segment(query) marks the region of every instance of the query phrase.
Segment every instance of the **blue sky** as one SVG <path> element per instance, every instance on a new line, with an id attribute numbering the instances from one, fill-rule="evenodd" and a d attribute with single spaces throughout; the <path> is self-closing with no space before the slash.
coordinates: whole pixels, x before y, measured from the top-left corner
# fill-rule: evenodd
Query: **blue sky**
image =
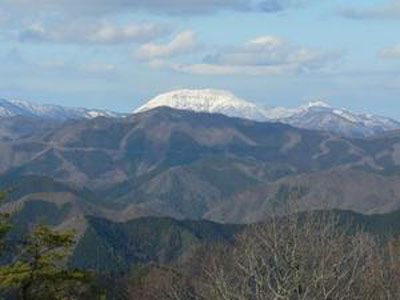
<path id="1" fill-rule="evenodd" d="M 317 99 L 324 99 L 333 105 L 400 118 L 400 0 L 34 0 L 0 0 L 0 97 L 26 99 L 38 102 L 109 109 L 119 111 L 129 111 L 159 93 L 180 88 L 217 88 L 231 90 L 239 96 L 265 106 L 294 106 Z"/>

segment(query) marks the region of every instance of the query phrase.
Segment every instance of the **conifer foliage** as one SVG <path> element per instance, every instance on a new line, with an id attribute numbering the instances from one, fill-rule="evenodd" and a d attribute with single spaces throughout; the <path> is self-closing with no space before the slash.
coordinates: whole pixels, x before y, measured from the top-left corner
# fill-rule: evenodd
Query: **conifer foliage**
<path id="1" fill-rule="evenodd" d="M 75 243 L 75 236 L 73 231 L 61 232 L 53 230 L 45 226 L 39 225 L 33 228 L 26 237 L 15 246 L 11 248 L 8 247 L 10 242 L 6 240 L 7 234 L 11 228 L 8 214 L 0 214 L 0 234 L 3 256 L 9 257 L 8 262 L 0 267 L 0 286 L 1 292 L 11 298 L 15 298 L 23 300 L 56 300 L 84 299 L 91 293 L 90 288 L 90 274 L 82 271 L 68 268 L 67 260 Z M 1 192 L 1 197 L 4 201 L 5 194 Z"/>

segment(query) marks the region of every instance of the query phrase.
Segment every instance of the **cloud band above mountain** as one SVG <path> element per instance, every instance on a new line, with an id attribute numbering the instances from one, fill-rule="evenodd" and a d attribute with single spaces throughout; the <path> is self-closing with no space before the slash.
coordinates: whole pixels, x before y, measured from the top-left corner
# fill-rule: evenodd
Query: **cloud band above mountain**
<path id="1" fill-rule="evenodd" d="M 236 74 L 247 75 L 275 75 L 290 74 L 309 73 L 323 70 L 330 67 L 334 63 L 341 59 L 343 53 L 340 51 L 330 51 L 316 50 L 297 46 L 279 37 L 273 36 L 261 36 L 245 43 L 239 46 L 221 47 L 211 54 L 206 55 L 200 62 L 189 64 L 173 62 L 167 59 L 152 60 L 151 58 L 167 58 L 167 56 L 151 57 L 148 56 L 150 65 L 157 68 L 168 68 L 177 71 L 195 74 L 224 75 L 232 75 Z M 155 52 L 150 49 L 142 49 L 143 54 Z M 187 49 L 186 54 L 191 52 Z"/>
<path id="2" fill-rule="evenodd" d="M 167 0 L 115 0 L 111 1 L 107 0 L 87 0 L 83 1 L 75 0 L 60 0 L 56 1 L 44 0 L 3 0 L 3 6 L 15 9 L 26 10 L 32 9 L 59 10 L 68 11 L 75 14 L 91 14 L 136 11 L 145 11 L 154 13 L 174 15 L 186 15 L 205 14 L 212 13 L 223 10 L 240 11 L 259 11 L 269 13 L 276 13 L 291 8 L 297 8 L 315 0 Z"/>

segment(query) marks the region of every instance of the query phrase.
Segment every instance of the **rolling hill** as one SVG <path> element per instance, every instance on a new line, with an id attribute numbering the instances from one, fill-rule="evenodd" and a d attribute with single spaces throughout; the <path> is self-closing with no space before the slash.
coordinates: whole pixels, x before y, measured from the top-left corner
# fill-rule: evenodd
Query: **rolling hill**
<path id="1" fill-rule="evenodd" d="M 91 215 L 108 218 L 115 221 L 123 221 L 142 216 L 167 216 L 180 219 L 199 219 L 206 218 L 221 222 L 246 223 L 260 220 L 268 215 L 276 203 L 284 205 L 292 190 L 300 189 L 302 193 L 296 199 L 306 209 L 320 208 L 339 209 L 349 209 L 362 213 L 387 213 L 400 208 L 399 190 L 400 158 L 400 134 L 395 132 L 367 139 L 349 139 L 330 133 L 305 130 L 278 123 L 261 122 L 229 117 L 219 114 L 198 113 L 161 107 L 125 118 L 99 118 L 70 121 L 60 124 L 34 122 L 40 129 L 17 135 L 23 125 L 33 121 L 20 117 L 7 120 L 7 134 L 12 136 L 15 131 L 15 139 L 3 139 L 0 143 L 0 188 L 11 188 L 9 207 L 20 207 L 22 203 L 33 200 L 63 202 L 67 194 L 79 216 Z"/>

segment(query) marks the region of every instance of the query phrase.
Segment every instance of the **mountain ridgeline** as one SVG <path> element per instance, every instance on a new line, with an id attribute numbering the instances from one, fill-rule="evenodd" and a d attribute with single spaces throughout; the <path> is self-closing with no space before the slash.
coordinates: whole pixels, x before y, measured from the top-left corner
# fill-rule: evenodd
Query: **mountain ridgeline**
<path id="1" fill-rule="evenodd" d="M 72 225 L 83 231 L 86 223 L 85 216 L 90 215 L 115 221 L 127 221 L 134 218 L 149 216 L 163 216 L 181 219 L 207 219 L 220 222 L 237 223 L 249 223 L 261 220 L 295 197 L 298 205 L 303 209 L 345 209 L 367 214 L 392 212 L 400 208 L 400 135 L 396 132 L 367 139 L 355 139 L 345 138 L 331 133 L 299 129 L 279 123 L 259 122 L 216 114 L 190 112 L 163 107 L 121 118 L 109 118 L 103 117 L 55 123 L 44 120 L 19 117 L 0 120 L 0 146 L 2 154 L 0 158 L 0 188 L 10 189 L 9 201 L 3 206 L 3 210 L 16 210 L 33 201 L 49 202 L 60 208 L 68 206 L 68 210 L 62 214 L 64 226 Z"/>
<path id="2" fill-rule="evenodd" d="M 62 232 L 73 229 L 77 239 L 65 264 L 72 270 L 85 270 L 95 275 L 96 290 L 104 290 L 107 299 L 159 299 L 163 297 L 147 298 L 139 293 L 163 287 L 164 277 L 172 273 L 173 283 L 169 287 L 192 281 L 197 287 L 199 272 L 207 266 L 207 255 L 215 256 L 219 264 L 230 266 L 229 255 L 235 250 L 247 233 L 277 217 L 277 222 L 285 222 L 287 209 L 294 208 L 302 221 L 306 211 L 313 210 L 317 220 L 328 209 L 339 222 L 319 225 L 343 229 L 344 235 L 369 235 L 379 237 L 379 243 L 389 244 L 400 231 L 400 132 L 393 131 L 367 138 L 351 138 L 328 131 L 306 130 L 275 122 L 262 122 L 219 114 L 177 109 L 162 106 L 124 117 L 102 117 L 61 120 L 20 115 L 0 119 L 0 191 L 5 190 L 8 198 L 0 205 L 0 213 L 5 216 L 11 213 L 11 229 L 6 239 L 12 250 L 38 223 Z"/>
<path id="3" fill-rule="evenodd" d="M 333 107 L 321 100 L 314 101 L 296 108 L 287 108 L 283 107 L 265 108 L 237 97 L 229 91 L 208 89 L 196 90 L 185 90 L 174 91 L 159 95 L 142 106 L 138 108 L 135 112 L 141 112 L 164 106 L 176 109 L 185 110 L 189 110 L 198 112 L 219 113 L 229 116 L 249 119 L 259 121 L 278 122 L 300 128 L 333 132 L 340 135 L 350 137 L 369 137 L 387 131 L 395 130 L 400 128 L 400 122 L 386 117 L 363 113 L 355 113 L 345 109 Z"/>
<path id="4" fill-rule="evenodd" d="M 0 99 L 0 118 L 9 117 L 22 116 L 27 117 L 61 121 L 74 119 L 93 118 L 100 116 L 116 117 L 123 116 L 122 114 L 104 110 L 82 108 L 66 107 L 58 105 L 48 104 L 39 104 L 23 100 L 10 100 Z"/>
<path id="5" fill-rule="evenodd" d="M 343 136 L 356 138 L 369 137 L 388 131 L 400 129 L 400 122 L 391 118 L 365 113 L 357 113 L 341 108 L 333 107 L 321 100 L 313 101 L 295 108 L 275 107 L 266 108 L 238 97 L 229 91 L 210 89 L 192 90 L 186 89 L 160 94 L 134 110 L 134 114 L 162 107 L 199 112 L 223 114 L 228 116 L 264 122 L 277 122 L 305 129 L 327 131 L 335 133 Z M 8 100 L 0 99 L 0 118 L 20 116 L 58 122 L 70 120 L 89 119 L 101 116 L 108 117 L 124 117 L 130 115 L 106 110 L 66 107 L 57 105 L 41 104 L 20 100 Z"/>

